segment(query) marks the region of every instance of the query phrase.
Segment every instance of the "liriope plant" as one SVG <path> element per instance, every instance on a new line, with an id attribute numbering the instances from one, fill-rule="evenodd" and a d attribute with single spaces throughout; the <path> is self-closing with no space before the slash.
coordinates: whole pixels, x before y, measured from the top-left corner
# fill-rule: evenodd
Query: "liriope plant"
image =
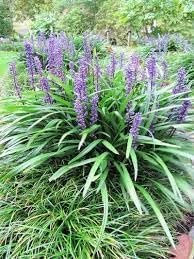
<path id="1" fill-rule="evenodd" d="M 167 75 L 167 67 L 154 56 L 145 61 L 140 60 L 138 56 L 134 55 L 129 59 L 119 60 L 114 53 L 111 54 L 108 66 L 104 65 L 91 50 L 89 43 L 85 37 L 84 44 L 84 53 L 76 64 L 69 59 L 69 66 L 65 68 L 63 62 L 64 46 L 61 37 L 51 36 L 47 41 L 45 47 L 48 58 L 45 69 L 34 51 L 31 43 L 25 43 L 27 69 L 32 90 L 28 90 L 21 92 L 17 80 L 15 64 L 11 64 L 11 72 L 17 97 L 1 100 L 1 158 L 4 164 L 10 164 L 14 165 L 11 172 L 16 174 L 23 173 L 35 167 L 49 168 L 53 172 L 48 181 L 57 181 L 64 180 L 72 174 L 84 178 L 85 182 L 82 193 L 85 198 L 89 190 L 96 192 L 101 192 L 104 205 L 104 217 L 102 227 L 102 234 L 105 228 L 108 216 L 108 191 L 111 186 L 119 186 L 129 211 L 129 201 L 132 201 L 138 212 L 142 215 L 148 211 L 145 204 L 149 204 L 156 215 L 171 243 L 174 247 L 173 238 L 157 201 L 163 194 L 177 210 L 179 206 L 190 209 L 189 200 L 184 197 L 187 196 L 193 200 L 191 181 L 193 169 L 190 164 L 194 154 L 193 147 L 188 135 L 193 129 L 193 111 L 192 107 L 193 99 L 190 95 L 190 91 L 187 85 L 185 70 L 181 68 L 178 72 L 176 82 L 171 82 Z M 100 236 L 96 248 L 101 240 Z"/>

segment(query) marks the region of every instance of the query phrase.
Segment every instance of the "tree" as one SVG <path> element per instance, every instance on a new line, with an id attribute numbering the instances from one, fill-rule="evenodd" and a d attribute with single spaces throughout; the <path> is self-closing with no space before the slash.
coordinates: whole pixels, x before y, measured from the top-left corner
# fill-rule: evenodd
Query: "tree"
<path id="1" fill-rule="evenodd" d="M 38 13 L 45 12 L 43 11 L 48 11 L 52 10 L 53 4 L 52 6 L 53 2 L 52 0 L 12 0 L 12 4 L 15 16 L 19 19 L 32 18 Z"/>
<path id="2" fill-rule="evenodd" d="M 9 2 L 8 1 L 0 0 L 0 31 L 0 36 L 10 36 L 12 34 L 13 30 L 12 18 L 12 14 L 10 8 Z"/>

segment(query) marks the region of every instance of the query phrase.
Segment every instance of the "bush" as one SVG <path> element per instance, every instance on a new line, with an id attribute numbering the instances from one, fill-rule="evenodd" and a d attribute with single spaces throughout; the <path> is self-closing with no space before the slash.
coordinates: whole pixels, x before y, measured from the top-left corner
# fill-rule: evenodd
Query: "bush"
<path id="1" fill-rule="evenodd" d="M 2 150 L 1 155 L 3 161 L 2 166 L 12 165 L 9 175 L 20 176 L 27 174 L 32 170 L 44 168 L 45 176 L 51 182 L 49 186 L 58 185 L 62 188 L 71 179 L 80 179 L 81 184 L 78 190 L 78 195 L 82 192 L 85 201 L 90 200 L 91 205 L 98 201 L 97 195 L 101 195 L 104 210 L 100 232 L 102 236 L 99 243 L 95 241 L 88 249 L 88 259 L 94 250 L 93 244 L 106 244 L 103 238 L 105 234 L 105 228 L 109 226 L 111 210 L 112 193 L 121 192 L 123 196 L 122 200 L 129 212 L 135 210 L 141 220 L 149 213 L 159 221 L 170 242 L 174 246 L 173 237 L 165 220 L 166 212 L 170 208 L 172 212 L 180 212 L 180 208 L 190 210 L 190 200 L 194 199 L 191 184 L 193 170 L 189 161 L 194 157 L 193 146 L 184 130 L 189 131 L 193 129 L 193 122 L 192 98 L 186 84 L 185 72 L 182 67 L 178 72 L 178 78 L 176 83 L 169 80 L 164 64 L 156 61 L 156 57 L 152 56 L 145 62 L 141 61 L 137 55 L 132 56 L 129 64 L 124 64 L 121 56 L 119 61 L 112 52 L 108 66 L 100 65 L 96 56 L 92 56 L 90 42 L 85 38 L 83 52 L 77 63 L 69 63 L 70 67 L 64 66 L 62 46 L 60 38 L 52 36 L 49 40 L 48 57 L 48 64 L 43 67 L 38 57 L 34 58 L 33 46 L 29 43 L 25 44 L 27 66 L 31 91 L 25 88 L 22 93 L 18 84 L 14 63 L 11 67 L 11 73 L 14 80 L 15 92 L 19 99 L 9 98 L 1 101 L 1 125 L 0 130 Z M 103 257 L 95 245 L 98 259 Z M 102 253 L 109 258 L 109 250 L 105 249 Z M 93 203 L 88 196 L 91 192 L 95 201 Z M 71 227 L 77 229 L 77 225 L 72 220 Z M 77 238 L 73 236 L 71 242 L 77 243 Z M 60 251 L 60 244 L 53 241 L 58 246 L 56 250 Z M 117 258 L 117 253 L 111 250 L 112 254 Z M 47 221 L 52 227 L 52 218 Z M 35 243 L 32 247 L 38 247 L 40 243 Z M 129 244 L 124 243 L 127 252 Z M 78 251 L 73 245 L 72 252 Z M 23 251 L 16 256 L 25 255 Z M 41 235 L 34 232 L 36 238 Z M 65 208 L 61 208 L 62 216 Z M 136 245 L 132 244 L 132 251 Z M 163 208 L 164 203 L 169 205 Z M 83 217 L 79 215 L 74 218 Z"/>
<path id="2" fill-rule="evenodd" d="M 2 42 L 0 40 L 0 51 L 10 51 L 19 52 L 23 51 L 23 43 L 21 42 L 8 41 Z"/>
<path id="3" fill-rule="evenodd" d="M 47 36 L 54 32 L 56 32 L 56 26 L 57 18 L 55 14 L 54 13 L 50 13 L 46 12 L 47 13 L 41 13 L 36 15 L 31 25 L 31 29 L 33 33 L 33 34 L 37 35 L 42 32 L 46 34 Z"/>
<path id="4" fill-rule="evenodd" d="M 10 36 L 13 32 L 12 16 L 9 8 L 9 4 L 4 1 L 1 0 L 0 3 L 0 11 L 1 9 L 0 18 L 0 37 L 6 37 Z"/>

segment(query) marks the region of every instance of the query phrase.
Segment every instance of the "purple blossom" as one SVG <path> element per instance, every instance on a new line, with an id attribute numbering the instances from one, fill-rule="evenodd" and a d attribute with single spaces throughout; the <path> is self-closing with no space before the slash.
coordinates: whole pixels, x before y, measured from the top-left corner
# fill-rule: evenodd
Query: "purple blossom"
<path id="1" fill-rule="evenodd" d="M 115 53 L 112 53 L 110 58 L 110 62 L 108 66 L 107 67 L 107 72 L 110 78 L 114 78 L 115 73 L 116 69 L 117 62 L 116 59 Z"/>
<path id="2" fill-rule="evenodd" d="M 134 72 L 131 68 L 130 64 L 129 63 L 125 71 L 126 88 L 126 94 L 129 94 L 131 92 L 133 84 L 135 80 L 135 77 Z"/>
<path id="3" fill-rule="evenodd" d="M 9 67 L 10 73 L 12 77 L 15 90 L 17 96 L 21 99 L 21 89 L 18 83 L 17 76 L 16 68 L 16 64 L 15 63 L 11 63 Z"/>
<path id="4" fill-rule="evenodd" d="M 39 75 L 42 75 L 43 71 L 42 65 L 40 60 L 38 56 L 35 56 L 34 59 L 35 66 L 36 70 Z"/>
<path id="5" fill-rule="evenodd" d="M 38 47 L 40 50 L 41 51 L 44 53 L 47 53 L 47 42 L 46 37 L 44 33 L 45 32 L 40 32 L 37 39 Z"/>
<path id="6" fill-rule="evenodd" d="M 155 81 L 154 83 L 156 76 L 157 71 L 156 68 L 156 58 L 153 56 L 151 56 L 147 61 L 147 67 L 148 77 L 151 87 L 152 90 L 154 85 Z"/>
<path id="7" fill-rule="evenodd" d="M 88 63 L 90 63 L 90 62 L 92 58 L 91 52 L 92 54 L 90 42 L 87 36 L 85 34 L 83 40 L 84 55 Z"/>
<path id="8" fill-rule="evenodd" d="M 91 124 L 95 124 L 97 122 L 98 118 L 98 105 L 99 99 L 98 94 L 96 94 L 92 97 L 91 104 L 91 118 L 90 120 Z"/>
<path id="9" fill-rule="evenodd" d="M 134 73 L 135 78 L 136 80 L 138 72 L 140 61 L 140 59 L 138 55 L 137 54 L 133 54 L 131 57 L 131 69 L 132 69 Z"/>
<path id="10" fill-rule="evenodd" d="M 74 104 L 74 108 L 76 113 L 78 126 L 82 129 L 86 128 L 85 118 L 85 114 L 81 100 L 78 98 L 76 98 Z"/>
<path id="11" fill-rule="evenodd" d="M 133 142 L 134 141 L 138 138 L 137 137 L 139 131 L 139 127 L 142 121 L 142 117 L 141 112 L 140 114 L 139 112 L 135 114 L 132 124 L 130 131 L 131 134 L 133 138 Z"/>
<path id="12" fill-rule="evenodd" d="M 74 93 L 75 97 L 74 108 L 77 115 L 77 122 L 81 129 L 85 128 L 86 126 L 85 122 L 85 118 L 87 114 L 87 108 L 86 103 L 88 98 L 87 98 L 86 79 L 87 74 L 83 73 L 85 72 L 85 70 L 79 69 L 79 70 L 76 74 L 75 72 L 74 81 Z"/>
<path id="13" fill-rule="evenodd" d="M 183 101 L 183 102 L 181 106 L 178 110 L 177 119 L 178 122 L 182 122 L 186 120 L 185 119 L 188 113 L 189 107 L 190 109 L 192 105 L 190 100 L 187 100 Z"/>
<path id="14" fill-rule="evenodd" d="M 177 83 L 173 90 L 172 89 L 173 94 L 176 94 L 181 93 L 187 91 L 186 82 L 186 72 L 184 68 L 180 68 L 178 71 L 177 78 Z"/>
<path id="15" fill-rule="evenodd" d="M 35 90 L 34 82 L 35 68 L 33 53 L 33 48 L 31 44 L 32 43 L 26 42 L 25 41 L 24 48 L 25 46 L 26 61 L 29 77 L 31 87 Z"/>
<path id="16" fill-rule="evenodd" d="M 44 99 L 45 103 L 52 104 L 53 101 L 51 96 L 49 92 L 50 92 L 50 88 L 49 83 L 47 78 L 43 77 L 41 77 L 40 82 L 42 91 L 45 93 Z"/>
<path id="17" fill-rule="evenodd" d="M 58 77 L 62 80 L 64 81 L 65 78 L 63 70 L 64 65 L 63 58 L 63 51 L 62 47 L 60 43 L 60 40 L 56 37 L 52 36 L 49 38 L 48 47 L 48 63 L 49 71 L 54 75 Z"/>

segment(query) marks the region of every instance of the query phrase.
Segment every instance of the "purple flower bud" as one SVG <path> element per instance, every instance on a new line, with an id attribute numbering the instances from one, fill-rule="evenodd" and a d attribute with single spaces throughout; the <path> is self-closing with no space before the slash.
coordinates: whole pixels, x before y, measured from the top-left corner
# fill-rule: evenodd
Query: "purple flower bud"
<path id="1" fill-rule="evenodd" d="M 83 106 L 80 99 L 78 98 L 76 98 L 74 104 L 74 108 L 76 113 L 78 126 L 82 129 L 86 128 L 85 117 L 85 113 L 83 107 Z"/>
<path id="2" fill-rule="evenodd" d="M 15 63 L 11 63 L 9 67 L 10 73 L 12 77 L 15 90 L 17 96 L 21 99 L 21 89 L 18 83 L 16 69 L 16 65 Z"/>
<path id="3" fill-rule="evenodd" d="M 60 43 L 60 40 L 53 36 L 52 35 L 49 39 L 48 46 L 48 59 L 49 59 L 48 63 L 49 71 L 54 75 L 58 77 L 62 80 L 64 81 L 65 77 L 63 71 L 64 64 L 63 59 L 63 51 L 62 47 Z"/>
<path id="4" fill-rule="evenodd" d="M 137 54 L 133 54 L 131 57 L 131 69 L 133 70 L 135 79 L 137 78 L 138 71 L 140 62 L 140 59 L 138 55 Z"/>
<path id="5" fill-rule="evenodd" d="M 151 87 L 151 89 L 153 89 L 155 81 L 156 75 L 156 58 L 153 56 L 151 56 L 147 61 L 147 67 L 148 77 Z"/>
<path id="6" fill-rule="evenodd" d="M 181 93 L 187 91 L 186 82 L 186 72 L 184 68 L 180 68 L 178 71 L 177 78 L 178 76 L 177 81 L 177 83 L 173 90 L 172 89 L 173 94 L 176 94 Z"/>
<path id="7" fill-rule="evenodd" d="M 29 77 L 31 87 L 35 90 L 34 82 L 35 68 L 34 61 L 33 52 L 33 48 L 31 44 L 32 43 L 27 42 L 26 41 L 24 45 L 25 47 L 26 61 Z"/>
<path id="8" fill-rule="evenodd" d="M 107 72 L 109 76 L 109 77 L 113 79 L 116 71 L 116 67 L 117 63 L 115 53 L 112 53 L 110 58 L 110 62 L 108 66 L 107 67 Z"/>
<path id="9" fill-rule="evenodd" d="M 95 124 L 97 122 L 98 118 L 98 105 L 99 99 L 98 94 L 96 94 L 92 97 L 91 104 L 91 118 L 90 120 L 91 124 Z"/>
<path id="10" fill-rule="evenodd" d="M 83 41 L 84 55 L 88 63 L 90 63 L 90 62 L 92 58 L 91 52 L 92 54 L 90 42 L 87 36 L 88 35 L 84 35 Z"/>
<path id="11" fill-rule="evenodd" d="M 35 66 L 36 70 L 39 75 L 42 75 L 43 72 L 42 65 L 38 56 L 35 56 L 34 59 Z"/>
<path id="12" fill-rule="evenodd" d="M 183 101 L 183 102 L 181 106 L 178 110 L 177 119 L 178 122 L 182 122 L 185 121 L 186 117 L 188 113 L 189 107 L 190 109 L 192 105 L 190 100 L 187 100 Z"/>
<path id="13" fill-rule="evenodd" d="M 126 69 L 125 72 L 126 88 L 126 94 L 129 94 L 131 92 L 133 84 L 135 80 L 135 77 L 134 72 L 131 68 L 131 66 L 132 65 L 128 64 Z"/>
<path id="14" fill-rule="evenodd" d="M 44 33 L 45 32 L 40 32 L 37 39 L 38 47 L 40 50 L 41 51 L 44 53 L 47 53 L 47 44 L 46 37 Z"/>
<path id="15" fill-rule="evenodd" d="M 50 92 L 50 88 L 49 83 L 47 78 L 43 77 L 41 77 L 40 82 L 42 91 L 45 93 L 44 102 L 50 104 L 54 103 L 53 102 L 52 98 L 49 92 Z"/>
<path id="16" fill-rule="evenodd" d="M 142 121 L 142 117 L 141 112 L 140 114 L 139 112 L 135 114 L 132 124 L 130 131 L 130 132 L 133 137 L 133 141 L 134 141 L 138 138 L 137 137 L 139 131 L 139 127 Z"/>

